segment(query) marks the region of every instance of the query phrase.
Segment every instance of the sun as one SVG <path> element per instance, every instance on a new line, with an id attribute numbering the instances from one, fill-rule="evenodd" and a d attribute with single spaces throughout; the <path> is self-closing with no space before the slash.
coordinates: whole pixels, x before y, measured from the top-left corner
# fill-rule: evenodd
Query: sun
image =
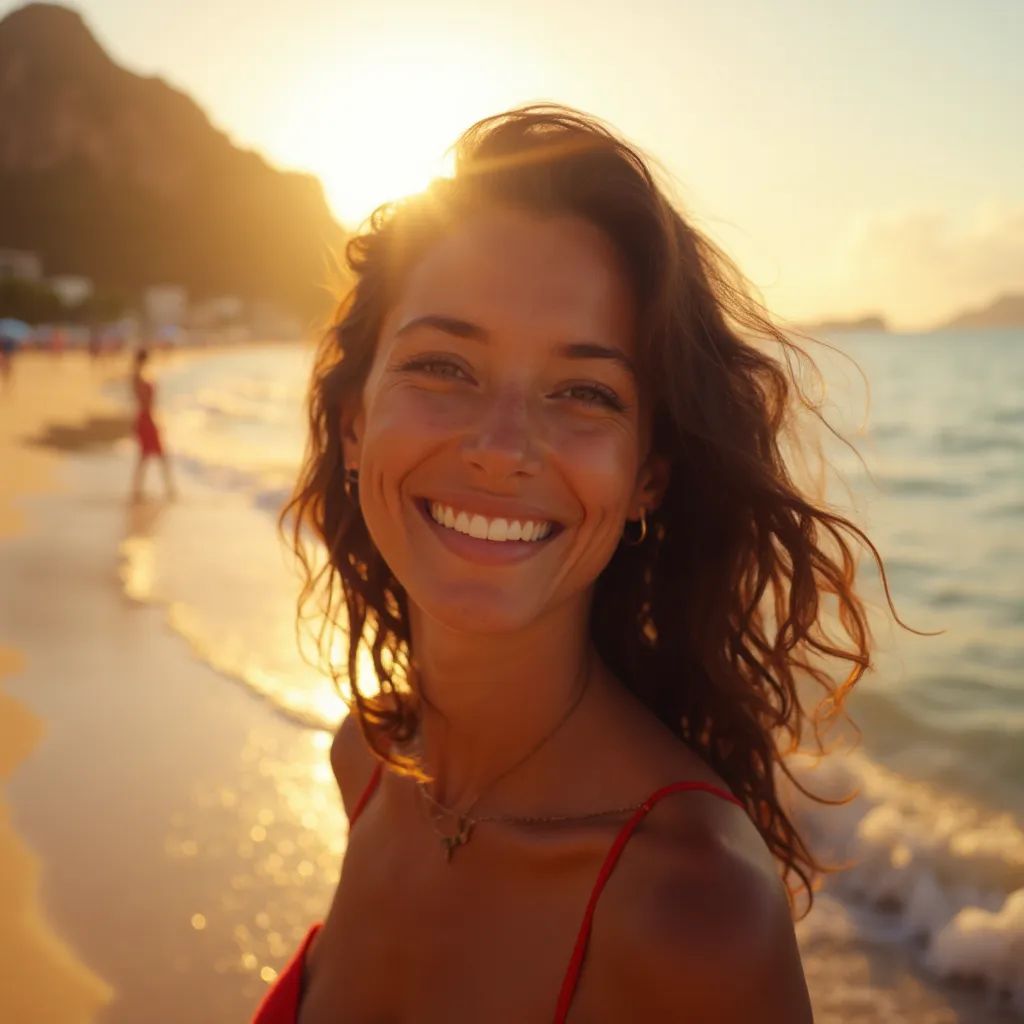
<path id="1" fill-rule="evenodd" d="M 287 110 L 283 108 L 273 150 L 293 166 L 306 167 L 320 178 L 331 210 L 346 227 L 355 228 L 381 203 L 423 190 L 432 179 L 451 172 L 449 147 L 472 122 L 516 104 L 501 96 L 501 83 L 493 65 L 486 66 L 481 54 L 460 52 L 447 40 L 447 54 L 419 39 L 414 43 L 397 41 L 381 45 L 339 68 L 320 74 L 311 68 L 295 86 Z"/>

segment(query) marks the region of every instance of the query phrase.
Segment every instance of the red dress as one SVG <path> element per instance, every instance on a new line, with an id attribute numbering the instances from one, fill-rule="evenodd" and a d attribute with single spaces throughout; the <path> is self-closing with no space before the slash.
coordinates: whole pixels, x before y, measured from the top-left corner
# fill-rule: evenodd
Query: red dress
<path id="1" fill-rule="evenodd" d="M 163 449 L 159 432 L 151 412 L 151 406 L 153 394 L 153 385 L 144 379 L 140 379 L 136 384 L 136 393 L 139 400 L 140 408 L 135 420 L 134 427 L 135 433 L 139 443 L 142 456 L 157 455 L 163 455 Z"/>
<path id="2" fill-rule="evenodd" d="M 648 797 L 621 829 L 612 844 L 600 870 L 583 915 L 582 922 L 554 1010 L 554 1024 L 564 1024 L 573 997 L 586 950 L 594 911 L 601 892 L 629 838 L 639 823 L 658 800 L 673 793 L 688 790 L 703 790 L 743 808 L 742 802 L 731 793 L 711 784 L 699 781 L 680 781 L 658 789 Z M 321 923 L 312 926 L 285 968 L 265 994 L 250 1024 L 296 1024 L 301 995 L 302 972 L 305 954 Z M 381 763 L 379 762 L 350 819 L 351 829 L 381 778 Z"/>

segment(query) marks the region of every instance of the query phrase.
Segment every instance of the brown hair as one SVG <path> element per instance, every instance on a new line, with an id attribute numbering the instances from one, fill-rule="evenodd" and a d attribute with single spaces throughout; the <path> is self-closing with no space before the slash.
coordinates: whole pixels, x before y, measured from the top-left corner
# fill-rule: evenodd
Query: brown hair
<path id="1" fill-rule="evenodd" d="M 302 472 L 278 525 L 295 516 L 290 538 L 304 571 L 298 621 L 318 595 L 318 651 L 337 685 L 346 674 L 363 733 L 380 756 L 415 775 L 416 765 L 387 750 L 389 740 L 405 740 L 416 730 L 416 711 L 400 680 L 410 656 L 406 595 L 370 539 L 356 502 L 343 489 L 342 412 L 360 393 L 373 359 L 382 320 L 413 262 L 457 219 L 488 205 L 509 205 L 539 214 L 576 214 L 607 232 L 623 259 L 636 296 L 638 372 L 653 413 L 653 446 L 671 460 L 671 480 L 643 545 L 619 547 L 595 583 L 591 625 L 593 643 L 617 677 L 717 772 L 740 799 L 788 878 L 795 871 L 807 890 L 810 911 L 815 873 L 835 870 L 816 861 L 780 804 L 772 769 L 777 766 L 803 792 L 822 803 L 838 803 L 808 793 L 791 774 L 783 757 L 799 746 L 807 716 L 796 689 L 801 674 L 826 691 L 811 719 L 818 752 L 823 752 L 818 726 L 840 714 L 844 698 L 868 667 L 871 641 L 863 604 L 854 589 L 856 544 L 868 548 L 885 576 L 878 551 L 857 525 L 800 491 L 782 454 L 800 408 L 818 415 L 817 406 L 800 387 L 795 365 L 815 370 L 806 352 L 777 327 L 729 258 L 677 212 L 640 154 L 597 120 L 562 106 L 526 106 L 477 122 L 457 141 L 454 177 L 438 180 L 423 194 L 377 208 L 364 231 L 348 242 L 345 260 L 355 280 L 319 345 L 309 393 L 309 436 Z M 358 685 L 357 650 L 361 641 L 369 647 L 384 703 L 362 694 Z M 342 620 L 350 630 L 345 674 L 334 665 L 329 652 Z M 302 539 L 307 528 L 323 546 L 327 560 L 316 570 Z"/>

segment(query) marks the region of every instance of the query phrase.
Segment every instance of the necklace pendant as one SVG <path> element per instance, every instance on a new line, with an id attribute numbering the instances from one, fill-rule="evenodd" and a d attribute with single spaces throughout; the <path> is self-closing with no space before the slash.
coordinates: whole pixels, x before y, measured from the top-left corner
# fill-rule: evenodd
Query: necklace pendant
<path id="1" fill-rule="evenodd" d="M 459 846 L 468 843 L 473 826 L 471 822 L 464 818 L 458 818 L 458 830 L 455 835 L 442 837 L 441 844 L 445 851 L 446 862 L 450 862 L 454 850 Z"/>

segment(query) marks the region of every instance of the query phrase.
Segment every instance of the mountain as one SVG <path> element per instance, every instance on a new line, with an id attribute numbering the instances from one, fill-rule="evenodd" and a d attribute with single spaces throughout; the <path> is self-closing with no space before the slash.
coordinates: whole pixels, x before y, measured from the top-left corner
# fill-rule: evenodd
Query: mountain
<path id="1" fill-rule="evenodd" d="M 962 313 L 937 327 L 936 330 L 944 330 L 964 328 L 1007 327 L 1024 327 L 1024 293 L 1008 293 L 998 297 L 984 307 Z"/>
<path id="2" fill-rule="evenodd" d="M 326 252 L 343 244 L 342 231 L 329 213 L 319 181 L 311 175 L 277 170 L 256 153 L 236 147 L 191 98 L 156 77 L 142 77 L 118 66 L 104 52 L 78 13 L 56 4 L 30 3 L 0 20 L 0 248 L 36 250 L 47 274 L 69 273 L 90 276 L 99 289 L 137 294 L 147 284 L 183 284 L 193 300 L 231 293 L 250 300 L 267 300 L 302 316 L 318 315 L 330 303 L 321 286 L 328 281 Z"/>

